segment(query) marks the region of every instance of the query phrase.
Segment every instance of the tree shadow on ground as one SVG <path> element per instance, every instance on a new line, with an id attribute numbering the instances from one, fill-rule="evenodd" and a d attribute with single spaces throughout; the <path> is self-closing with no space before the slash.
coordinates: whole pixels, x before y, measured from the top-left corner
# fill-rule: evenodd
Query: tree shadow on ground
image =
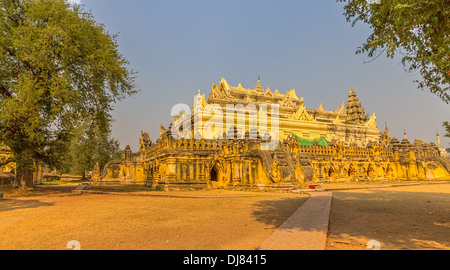
<path id="1" fill-rule="evenodd" d="M 303 197 L 293 198 L 288 198 L 277 200 L 264 200 L 253 205 L 255 209 L 252 214 L 256 220 L 264 223 L 268 225 L 273 226 L 273 228 L 277 228 L 280 226 L 300 208 L 309 198 L 307 195 Z"/>
<path id="2" fill-rule="evenodd" d="M 38 200 L 23 200 L 7 199 L 5 200 L 0 201 L 0 212 L 4 212 L 22 209 L 26 209 L 44 207 L 51 206 L 55 204 L 51 203 L 42 202 Z"/>
<path id="3" fill-rule="evenodd" d="M 375 240 L 381 243 L 383 249 L 391 250 L 410 249 L 450 249 L 450 194 L 440 193 L 382 190 L 372 190 L 357 192 L 335 192 L 331 211 L 329 231 L 329 237 L 337 242 L 349 243 L 349 250 L 355 247 L 364 248 L 368 240 Z"/>
<path id="4" fill-rule="evenodd" d="M 4 193 L 6 198 L 14 199 L 17 198 L 26 198 L 44 196 L 64 196 L 73 195 L 72 191 L 76 186 L 35 186 L 37 187 L 26 189 L 14 189 L 10 187 L 4 187 L 0 189 L 0 192 Z"/>

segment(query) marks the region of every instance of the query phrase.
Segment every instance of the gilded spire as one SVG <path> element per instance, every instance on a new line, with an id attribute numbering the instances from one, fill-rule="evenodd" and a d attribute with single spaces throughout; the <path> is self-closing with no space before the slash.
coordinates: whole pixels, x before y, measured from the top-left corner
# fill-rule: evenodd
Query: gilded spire
<path id="1" fill-rule="evenodd" d="M 404 134 L 404 138 L 401 143 L 403 145 L 409 145 L 410 143 L 407 138 L 407 134 L 405 129 Z"/>
<path id="2" fill-rule="evenodd" d="M 264 89 L 261 84 L 261 80 L 259 76 L 258 77 L 258 83 L 255 90 L 262 92 L 264 92 Z"/>
<path id="3" fill-rule="evenodd" d="M 384 146 L 390 145 L 389 144 L 390 140 L 391 140 L 389 132 L 389 130 L 387 122 L 385 122 L 385 129 L 382 133 L 381 131 L 381 141 Z"/>
<path id="4" fill-rule="evenodd" d="M 349 96 L 356 96 L 356 93 L 352 87 L 349 92 Z"/>
<path id="5" fill-rule="evenodd" d="M 440 148 L 444 149 L 443 145 L 442 147 L 442 142 L 441 141 L 439 132 L 437 132 L 437 146 Z"/>

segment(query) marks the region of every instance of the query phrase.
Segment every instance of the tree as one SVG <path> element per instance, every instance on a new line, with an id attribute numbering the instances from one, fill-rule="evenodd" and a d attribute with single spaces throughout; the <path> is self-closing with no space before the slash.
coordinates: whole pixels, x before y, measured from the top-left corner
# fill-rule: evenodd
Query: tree
<path id="1" fill-rule="evenodd" d="M 398 54 L 402 56 L 402 63 L 406 72 L 415 72 L 419 71 L 424 80 L 417 81 L 419 88 L 423 89 L 427 88 L 442 99 L 445 103 L 450 103 L 450 27 L 450 8 L 448 0 L 380 0 L 376 1 L 366 0 L 337 0 L 341 2 L 347 2 L 344 8 L 347 21 L 352 21 L 353 27 L 359 20 L 369 25 L 373 31 L 356 53 L 360 54 L 367 53 L 368 57 L 374 59 L 385 53 L 391 58 Z"/>
<path id="2" fill-rule="evenodd" d="M 69 4 L 66 0 L 0 0 L 0 87 L 0 140 L 11 149 L 16 166 L 17 180 L 13 186 L 33 187 L 32 176 L 36 164 L 43 163 L 51 167 L 61 167 L 61 160 L 64 156 L 75 129 L 84 119 L 99 115 L 109 115 L 114 103 L 128 96 L 136 93 L 134 82 L 134 73 L 127 69 L 128 61 L 118 52 L 117 37 L 108 33 L 103 25 L 96 23 L 92 15 L 82 10 L 81 6 Z"/>
<path id="3" fill-rule="evenodd" d="M 98 161 L 100 168 L 103 168 L 109 160 L 120 159 L 122 152 L 118 141 L 110 137 L 110 117 L 100 116 L 96 116 L 96 117 L 85 120 L 76 127 L 66 155 L 62 158 L 63 165 L 62 172 L 67 173 L 81 175 L 83 180 L 86 178 L 86 172 L 92 170 Z M 104 119 L 97 119 L 101 117 Z"/>
<path id="4" fill-rule="evenodd" d="M 444 127 L 446 130 L 446 132 L 445 137 L 446 137 L 450 138 L 450 122 L 444 122 Z M 446 150 L 450 152 L 450 148 L 448 149 Z"/>

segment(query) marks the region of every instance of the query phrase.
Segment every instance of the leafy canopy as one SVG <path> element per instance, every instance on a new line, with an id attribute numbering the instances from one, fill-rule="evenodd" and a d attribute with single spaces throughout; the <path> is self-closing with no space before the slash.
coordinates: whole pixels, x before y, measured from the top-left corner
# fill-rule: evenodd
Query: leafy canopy
<path id="1" fill-rule="evenodd" d="M 136 93 L 133 72 L 127 69 L 128 62 L 118 51 L 116 36 L 109 34 L 103 25 L 96 23 L 92 15 L 82 10 L 80 6 L 70 4 L 64 0 L 0 0 L 0 138 L 12 151 L 19 170 L 28 171 L 33 170 L 33 161 L 38 160 L 52 166 L 60 166 L 59 162 L 74 132 L 74 128 L 85 119 L 97 115 L 108 116 L 114 103 L 128 96 Z"/>
<path id="2" fill-rule="evenodd" d="M 121 159 L 121 153 L 120 146 L 118 141 L 110 137 L 110 128 L 109 122 L 112 120 L 108 118 L 99 119 L 103 115 L 97 115 L 92 118 L 87 118 L 74 129 L 74 135 L 69 144 L 68 150 L 62 161 L 62 172 L 65 173 L 80 175 L 86 178 L 86 172 L 92 171 L 92 170 L 98 161 L 100 168 L 102 168 L 111 160 Z"/>
<path id="3" fill-rule="evenodd" d="M 445 136 L 446 137 L 450 138 L 450 122 L 444 122 L 444 126 L 446 130 L 447 134 L 446 132 Z"/>
<path id="4" fill-rule="evenodd" d="M 358 49 L 357 53 L 366 53 L 370 58 L 375 58 L 384 53 L 392 59 L 396 54 L 402 55 L 402 64 L 407 72 L 420 72 L 423 80 L 417 82 L 420 89 L 427 88 L 442 99 L 445 103 L 450 103 L 450 18 L 450 2 L 446 0 L 380 0 L 376 1 L 364 0 L 336 0 L 340 2 L 347 2 L 344 7 L 346 19 L 354 25 L 359 21 L 368 24 L 373 31 L 362 46 Z"/>

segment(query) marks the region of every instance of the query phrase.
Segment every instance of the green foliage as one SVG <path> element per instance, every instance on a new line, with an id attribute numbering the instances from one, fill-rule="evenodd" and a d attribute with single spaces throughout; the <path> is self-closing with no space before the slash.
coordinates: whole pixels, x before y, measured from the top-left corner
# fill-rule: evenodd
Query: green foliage
<path id="1" fill-rule="evenodd" d="M 358 54 L 366 53 L 370 58 L 375 58 L 385 53 L 390 59 L 397 55 L 402 55 L 402 64 L 407 72 L 420 72 L 424 80 L 416 81 L 421 89 L 427 88 L 442 99 L 445 103 L 450 103 L 450 27 L 450 8 L 448 0 L 381 0 L 380 4 L 372 4 L 367 0 L 338 0 L 338 2 L 347 2 L 344 7 L 347 21 L 352 21 L 353 26 L 359 21 L 368 24 L 373 31 L 366 41 L 357 51 Z"/>
<path id="2" fill-rule="evenodd" d="M 121 152 L 119 143 L 117 140 L 110 138 L 110 118 L 101 115 L 102 120 L 97 119 L 101 116 L 95 118 L 86 119 L 75 128 L 74 136 L 70 142 L 68 150 L 66 154 L 62 160 L 63 164 L 62 171 L 66 173 L 86 176 L 85 173 L 91 171 L 97 162 L 99 163 L 101 169 L 106 165 L 106 163 L 114 159 L 121 159 Z"/>
<path id="3" fill-rule="evenodd" d="M 83 11 L 80 6 L 72 5 L 63 0 L 0 0 L 0 138 L 13 152 L 18 171 L 31 172 L 34 168 L 34 162 L 38 160 L 51 167 L 61 167 L 61 159 L 65 154 L 76 127 L 86 119 L 98 119 L 98 115 L 108 116 L 115 102 L 135 93 L 133 73 L 126 68 L 128 62 L 119 54 L 115 37 L 107 32 L 102 25 L 96 23 L 91 14 Z"/>
<path id="4" fill-rule="evenodd" d="M 446 128 L 446 132 L 445 137 L 446 137 L 450 138 L 450 122 L 444 122 L 444 127 Z M 450 153 L 450 148 L 446 149 L 447 151 L 448 152 Z"/>
<path id="5" fill-rule="evenodd" d="M 444 135 L 449 138 L 450 138 L 450 122 L 444 122 L 444 127 L 446 128 L 446 132 L 448 132 Z"/>

